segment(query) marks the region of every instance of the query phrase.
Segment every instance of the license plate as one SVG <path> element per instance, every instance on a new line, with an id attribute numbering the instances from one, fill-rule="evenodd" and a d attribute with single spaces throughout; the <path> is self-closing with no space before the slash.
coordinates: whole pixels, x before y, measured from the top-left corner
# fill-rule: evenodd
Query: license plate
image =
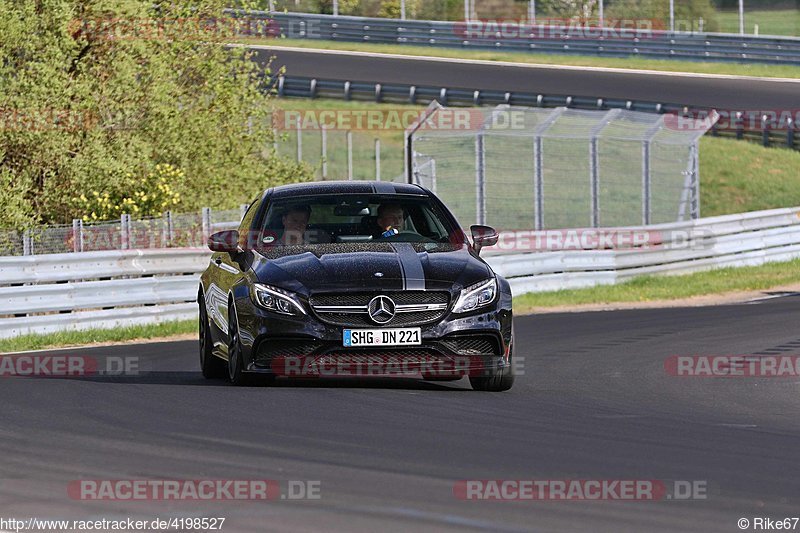
<path id="1" fill-rule="evenodd" d="M 348 347 L 375 346 L 396 346 L 421 345 L 421 328 L 394 328 L 392 329 L 345 329 L 343 333 L 343 346 Z"/>

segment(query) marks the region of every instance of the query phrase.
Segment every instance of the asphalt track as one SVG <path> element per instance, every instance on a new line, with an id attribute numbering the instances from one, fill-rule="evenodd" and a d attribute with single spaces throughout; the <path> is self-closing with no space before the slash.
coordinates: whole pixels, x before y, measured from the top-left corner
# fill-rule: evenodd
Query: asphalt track
<path id="1" fill-rule="evenodd" d="M 666 375 L 663 362 L 669 355 L 796 354 L 800 346 L 800 296 L 791 296 L 747 304 L 715 307 L 543 315 L 517 318 L 517 354 L 525 371 L 509 393 L 471 392 L 466 381 L 439 383 L 404 380 L 284 382 L 274 387 L 237 388 L 200 377 L 194 341 L 102 347 L 63 352 L 97 357 L 130 356 L 141 358 L 139 376 L 66 378 L 1 378 L 0 396 L 0 517 L 95 518 L 205 516 L 227 517 L 223 531 L 397 531 L 401 530 L 574 531 L 736 531 L 739 517 L 791 517 L 800 515 L 800 435 L 798 378 L 685 378 Z M 77 479 L 260 479 L 321 481 L 321 500 L 199 503 L 146 501 L 82 502 L 67 497 L 67 483 Z M 452 495 L 455 481 L 468 479 L 689 479 L 708 483 L 706 500 L 530 502 L 462 501 Z"/>
<path id="2" fill-rule="evenodd" d="M 389 55 L 327 51 L 323 54 L 313 50 L 287 49 L 279 47 L 258 47 L 257 60 L 264 65 L 274 55 L 273 70 L 285 65 L 287 75 L 327 79 L 404 84 L 469 89 L 491 90 L 547 94 L 626 99 L 670 103 L 727 110 L 794 110 L 800 108 L 800 81 L 780 81 L 761 78 L 713 77 L 645 72 L 619 72 L 612 69 L 569 68 L 511 65 L 494 62 L 464 62 L 456 60 L 441 61 L 434 58 L 393 57 Z"/>

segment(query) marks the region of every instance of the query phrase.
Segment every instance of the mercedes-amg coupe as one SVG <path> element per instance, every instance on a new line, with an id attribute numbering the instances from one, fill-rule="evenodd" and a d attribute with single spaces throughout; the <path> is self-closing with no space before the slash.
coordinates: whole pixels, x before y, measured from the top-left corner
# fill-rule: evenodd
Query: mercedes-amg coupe
<path id="1" fill-rule="evenodd" d="M 498 234 L 492 227 L 472 225 L 470 240 L 441 200 L 419 185 L 352 181 L 286 185 L 268 189 L 251 203 L 238 229 L 211 234 L 207 243 L 213 254 L 201 280 L 198 294 L 200 358 L 203 375 L 208 378 L 227 378 L 236 385 L 257 381 L 269 383 L 277 377 L 311 378 L 398 375 L 430 380 L 454 380 L 466 376 L 475 390 L 504 391 L 513 385 L 512 297 L 508 282 L 478 256 L 482 247 L 497 244 Z"/>

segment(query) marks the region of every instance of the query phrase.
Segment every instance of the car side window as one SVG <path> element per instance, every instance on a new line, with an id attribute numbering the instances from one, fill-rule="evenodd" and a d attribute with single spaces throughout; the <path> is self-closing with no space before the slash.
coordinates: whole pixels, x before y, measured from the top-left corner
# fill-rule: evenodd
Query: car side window
<path id="1" fill-rule="evenodd" d="M 249 206 L 239 226 L 239 246 L 243 249 L 253 248 L 252 246 L 248 246 L 248 238 L 250 233 L 254 218 L 258 210 L 259 198 L 257 197 Z"/>

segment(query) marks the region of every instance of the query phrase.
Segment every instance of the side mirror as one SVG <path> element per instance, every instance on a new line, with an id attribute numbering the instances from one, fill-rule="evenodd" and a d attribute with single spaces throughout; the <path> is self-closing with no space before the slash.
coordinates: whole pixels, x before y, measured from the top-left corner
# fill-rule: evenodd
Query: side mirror
<path id="1" fill-rule="evenodd" d="M 473 225 L 470 227 L 473 241 L 473 248 L 479 253 L 481 249 L 486 246 L 493 246 L 498 242 L 499 236 L 498 232 L 493 228 L 489 226 L 479 225 Z"/>
<path id="2" fill-rule="evenodd" d="M 212 234 L 208 239 L 208 245 L 209 249 L 215 252 L 223 252 L 234 253 L 238 251 L 238 247 L 239 235 L 237 230 L 227 230 Z"/>

